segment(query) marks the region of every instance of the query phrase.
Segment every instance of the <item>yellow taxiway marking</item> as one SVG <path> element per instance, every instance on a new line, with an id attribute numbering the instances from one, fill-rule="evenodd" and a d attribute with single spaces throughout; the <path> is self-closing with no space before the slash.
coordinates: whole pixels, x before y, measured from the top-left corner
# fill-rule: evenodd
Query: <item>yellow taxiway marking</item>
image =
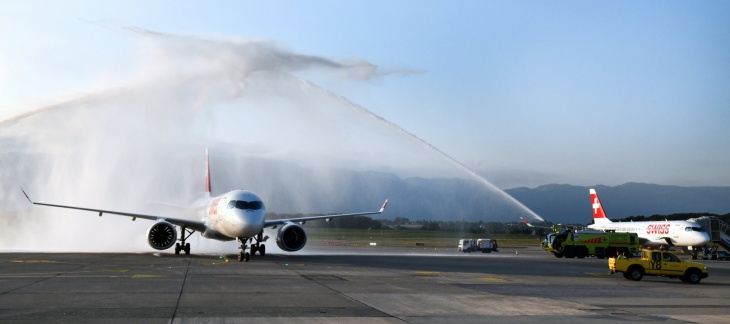
<path id="1" fill-rule="evenodd" d="M 504 279 L 495 277 L 480 277 L 478 278 L 473 278 L 474 280 L 489 281 L 505 281 Z"/>
<path id="2" fill-rule="evenodd" d="M 60 275 L 62 273 L 26 273 L 22 274 L 0 274 L 0 278 L 28 278 L 47 277 L 52 277 Z"/>
<path id="3" fill-rule="evenodd" d="M 219 256 L 217 260 L 210 263 L 204 263 L 204 265 L 219 265 L 228 264 L 230 261 L 227 257 L 223 256 Z"/>
<path id="4" fill-rule="evenodd" d="M 416 274 L 421 275 L 438 275 L 442 272 L 432 271 L 416 271 Z"/>
<path id="5" fill-rule="evenodd" d="M 99 272 L 75 272 L 71 273 L 36 273 L 14 274 L 0 274 L 0 278 L 42 278 L 46 277 L 51 278 L 51 277 L 72 278 L 125 278 L 123 277 L 112 273 L 108 274 L 99 274 Z M 135 274 L 130 277 L 134 279 L 153 278 L 162 277 L 164 276 Z M 115 271 L 105 271 L 103 272 L 125 273 L 129 270 L 123 270 Z"/>
<path id="6" fill-rule="evenodd" d="M 607 272 L 602 272 L 598 273 L 592 272 L 583 272 L 586 274 L 592 276 L 599 277 L 603 277 L 610 276 L 612 275 Z"/>
<path id="7" fill-rule="evenodd" d="M 133 279 L 139 279 L 156 278 L 160 278 L 164 276 L 152 275 L 136 274 L 130 277 Z"/>
<path id="8" fill-rule="evenodd" d="M 9 262 L 18 263 L 59 263 L 58 261 L 50 260 L 8 260 Z"/>

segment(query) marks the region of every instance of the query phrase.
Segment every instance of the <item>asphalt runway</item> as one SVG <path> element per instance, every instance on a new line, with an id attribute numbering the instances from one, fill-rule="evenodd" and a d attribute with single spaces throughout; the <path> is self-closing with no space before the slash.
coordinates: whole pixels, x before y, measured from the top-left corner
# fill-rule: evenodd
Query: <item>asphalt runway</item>
<path id="1" fill-rule="evenodd" d="M 638 282 L 626 280 L 620 275 L 609 276 L 605 259 L 558 259 L 536 247 L 503 249 L 498 253 L 465 253 L 449 250 L 330 247 L 299 253 L 256 255 L 248 262 L 238 262 L 235 256 L 205 255 L 178 256 L 168 253 L 117 254 L 53 253 L 0 253 L 0 322 L 139 322 L 162 323 L 176 322 L 353 323 L 554 323 L 577 322 L 606 323 L 636 322 L 695 323 L 727 323 L 730 315 L 730 261 L 703 261 L 710 269 L 710 276 L 698 285 L 686 284 L 677 279 L 647 277 Z"/>

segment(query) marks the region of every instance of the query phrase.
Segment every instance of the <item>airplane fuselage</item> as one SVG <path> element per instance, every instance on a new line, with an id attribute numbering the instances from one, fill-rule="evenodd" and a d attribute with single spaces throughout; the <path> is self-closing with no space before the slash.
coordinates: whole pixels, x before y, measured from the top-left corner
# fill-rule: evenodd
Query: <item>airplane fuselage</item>
<path id="1" fill-rule="evenodd" d="M 199 212 L 206 227 L 206 231 L 201 233 L 202 236 L 223 241 L 235 240 L 237 238 L 249 238 L 258 234 L 263 230 L 265 221 L 265 207 L 259 196 L 252 192 L 244 190 L 233 190 L 223 195 L 211 198 L 203 207 L 199 208 Z"/>
<path id="2" fill-rule="evenodd" d="M 659 246 L 666 245 L 682 247 L 697 247 L 706 245 L 710 242 L 710 238 L 707 232 L 699 224 L 689 221 L 652 221 L 630 222 L 614 222 L 608 219 L 607 215 L 595 189 L 590 188 L 589 191 L 594 223 L 587 228 L 604 231 L 608 231 L 637 233 L 637 234 L 642 245 Z"/>
<path id="3" fill-rule="evenodd" d="M 612 222 L 588 225 L 588 228 L 604 231 L 611 230 L 618 232 L 622 232 L 637 233 L 641 241 L 646 245 L 652 245 L 656 246 L 663 245 L 671 245 L 680 247 L 699 246 L 703 246 L 709 243 L 710 239 L 708 233 L 704 231 L 700 225 L 696 223 L 687 221 L 652 221 L 648 222 Z"/>

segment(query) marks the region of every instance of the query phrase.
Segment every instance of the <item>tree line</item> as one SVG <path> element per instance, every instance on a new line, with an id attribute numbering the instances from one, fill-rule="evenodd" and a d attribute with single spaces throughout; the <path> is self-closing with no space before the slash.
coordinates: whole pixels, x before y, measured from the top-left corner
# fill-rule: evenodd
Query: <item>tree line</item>
<path id="1" fill-rule="evenodd" d="M 412 220 L 402 217 L 397 217 L 393 220 L 385 219 L 375 219 L 365 216 L 347 217 L 333 218 L 328 222 L 319 220 L 308 222 L 304 225 L 309 228 L 329 228 L 352 229 L 391 230 L 415 230 L 438 231 L 466 233 L 487 234 L 543 234 L 546 230 L 532 228 L 527 226 L 521 222 L 491 222 L 477 221 L 473 222 L 461 220 L 462 221 L 452 221 Z M 294 215 L 280 214 L 271 214 L 271 219 L 288 218 L 310 216 L 316 215 L 310 215 L 298 214 Z"/>
<path id="2" fill-rule="evenodd" d="M 529 227 L 522 222 L 502 222 L 466 221 L 418 220 L 414 221 L 404 217 L 397 217 L 393 220 L 385 219 L 375 219 L 365 216 L 333 218 L 328 222 L 319 220 L 307 222 L 305 226 L 309 228 L 325 228 L 387 230 L 414 230 L 437 231 L 483 234 L 529 234 L 542 235 L 548 233 L 549 229 Z M 705 216 L 714 216 L 725 222 L 730 224 L 730 213 L 722 215 L 707 213 L 677 213 L 669 215 L 656 215 L 648 216 L 640 215 L 614 220 L 624 222 L 639 221 L 683 220 Z M 313 214 L 280 214 L 270 213 L 271 219 L 288 218 L 308 216 L 317 216 Z M 583 223 L 576 225 L 564 225 L 570 226 L 584 227 Z M 553 224 L 539 224 L 543 226 L 550 226 Z"/>

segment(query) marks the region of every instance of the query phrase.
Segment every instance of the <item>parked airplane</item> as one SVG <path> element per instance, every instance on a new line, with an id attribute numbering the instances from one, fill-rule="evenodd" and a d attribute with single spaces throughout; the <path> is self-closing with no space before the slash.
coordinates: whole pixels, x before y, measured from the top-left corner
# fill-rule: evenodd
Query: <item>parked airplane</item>
<path id="1" fill-rule="evenodd" d="M 618 232 L 633 232 L 638 234 L 640 243 L 645 246 L 676 246 L 684 249 L 691 250 L 695 247 L 703 246 L 709 243 L 710 239 L 709 235 L 698 223 L 687 221 L 651 221 L 629 222 L 613 222 L 607 218 L 606 214 L 595 190 L 589 189 L 594 218 L 594 224 L 588 226 L 588 228 L 600 230 L 604 231 L 611 230 Z"/>
<path id="2" fill-rule="evenodd" d="M 265 213 L 265 206 L 260 197 L 251 191 L 243 190 L 234 190 L 217 197 L 210 197 L 211 188 L 209 160 L 206 149 L 206 188 L 205 197 L 189 208 L 202 217 L 202 221 L 155 215 L 139 214 L 80 207 L 33 202 L 24 190 L 22 191 L 31 204 L 88 211 L 98 212 L 99 216 L 103 214 L 111 214 L 132 217 L 133 222 L 137 218 L 151 220 L 156 222 L 149 230 L 147 236 L 149 245 L 156 250 L 165 250 L 175 245 L 175 255 L 182 251 L 190 255 L 190 244 L 185 241 L 197 230 L 203 237 L 223 241 L 237 240 L 240 244 L 241 251 L 238 255 L 238 261 L 249 261 L 250 254 L 254 254 L 258 251 L 261 256 L 265 256 L 265 242 L 269 237 L 263 235 L 263 229 L 280 227 L 277 233 L 276 243 L 283 251 L 292 252 L 298 251 L 305 246 L 307 239 L 305 231 L 301 225 L 308 221 L 324 219 L 329 222 L 332 218 L 378 214 L 382 214 L 388 202 L 387 198 L 379 211 L 343 214 L 337 214 L 270 220 L 266 220 Z M 178 239 L 175 225 L 180 227 L 180 243 L 176 243 Z M 250 253 L 246 251 L 250 242 Z"/>

